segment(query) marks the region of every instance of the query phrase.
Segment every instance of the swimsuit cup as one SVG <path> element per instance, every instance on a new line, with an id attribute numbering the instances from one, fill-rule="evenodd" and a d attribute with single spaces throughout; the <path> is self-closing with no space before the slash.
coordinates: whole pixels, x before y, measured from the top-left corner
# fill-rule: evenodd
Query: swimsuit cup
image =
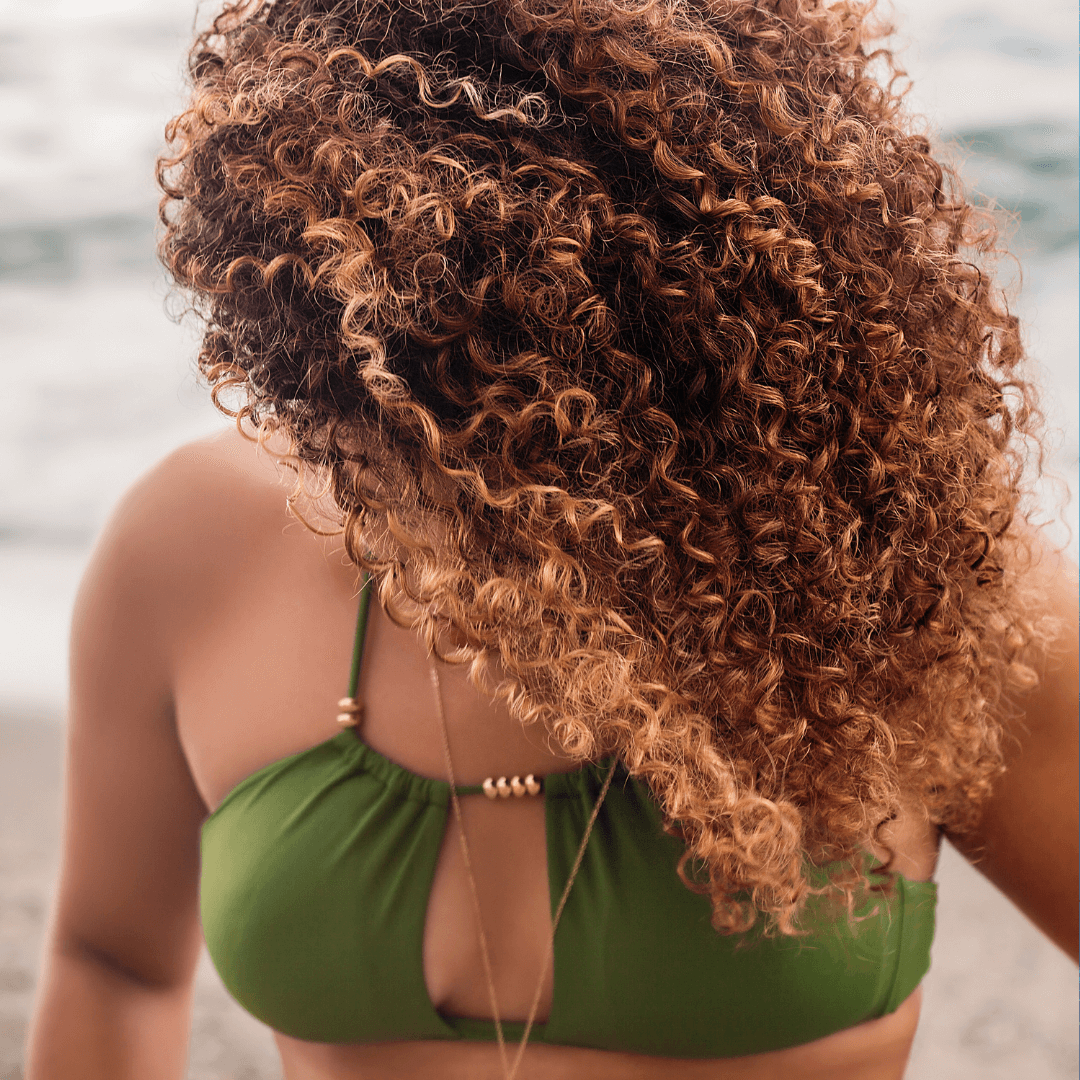
<path id="1" fill-rule="evenodd" d="M 242 1006 L 275 1030 L 300 1039 L 339 1044 L 410 1040 L 495 1040 L 493 1022 L 441 1014 L 432 1004 L 424 982 L 422 946 L 428 898 L 448 818 L 449 784 L 412 773 L 367 746 L 349 728 L 329 740 L 260 769 L 237 785 L 202 826 L 200 904 L 207 949 L 225 985 Z M 533 1026 L 532 1042 L 683 1058 L 719 1058 L 771 1051 L 817 1039 L 894 1011 L 918 985 L 929 968 L 937 885 L 892 874 L 892 890 L 866 890 L 851 914 L 833 899 L 812 897 L 798 937 L 718 933 L 711 925 L 709 900 L 685 887 L 676 873 L 683 843 L 663 831 L 661 813 L 646 787 L 617 766 L 554 939 L 554 996 L 547 1022 Z M 558 903 L 610 762 L 544 777 L 547 866 L 552 912 Z M 362 590 L 351 685 L 355 697 L 370 589 Z M 519 1038 L 523 1024 L 503 1023 L 507 1039 Z M 479 787 L 458 786 L 461 794 L 479 793 Z"/>

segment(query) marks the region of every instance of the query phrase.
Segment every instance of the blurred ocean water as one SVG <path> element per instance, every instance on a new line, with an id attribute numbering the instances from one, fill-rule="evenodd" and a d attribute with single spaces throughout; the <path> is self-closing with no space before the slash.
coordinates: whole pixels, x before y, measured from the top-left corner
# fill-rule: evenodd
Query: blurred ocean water
<path id="1" fill-rule="evenodd" d="M 92 541 L 119 496 L 141 472 L 184 441 L 226 426 L 193 376 L 196 332 L 166 316 L 167 287 L 153 254 L 157 196 L 152 173 L 164 126 L 182 99 L 182 61 L 196 14 L 193 0 L 0 0 L 0 462 L 0 715 L 58 719 L 66 691 L 66 640 L 72 602 Z M 1016 299 L 1054 433 L 1049 469 L 1078 487 L 1077 180 L 1078 171 L 1077 12 L 1066 0 L 895 0 L 893 43 L 914 83 L 908 104 L 981 200 L 1002 210 L 1016 264 L 1007 271 L 1024 284 Z M 954 914 L 952 933 L 967 942 L 952 967 L 935 951 L 936 983 L 930 983 L 911 1078 L 1076 1077 L 1075 1014 L 1071 969 L 1061 968 L 1016 927 L 1003 931 L 1013 998 L 977 998 L 967 974 L 979 960 L 980 939 L 963 937 L 971 920 Z M 209 974 L 199 997 L 204 1039 L 196 1044 L 192 1078 L 273 1076 L 266 1040 L 231 1016 Z M 946 1014 L 973 1001 L 960 1039 Z M 977 918 L 1007 918 L 984 896 Z M 1077 551 L 1076 498 L 1066 511 Z M 1047 515 L 1061 491 L 1046 488 Z M 0 1080 L 22 1074 L 6 1070 L 0 1045 Z M 964 868 L 951 869 L 962 891 Z"/>

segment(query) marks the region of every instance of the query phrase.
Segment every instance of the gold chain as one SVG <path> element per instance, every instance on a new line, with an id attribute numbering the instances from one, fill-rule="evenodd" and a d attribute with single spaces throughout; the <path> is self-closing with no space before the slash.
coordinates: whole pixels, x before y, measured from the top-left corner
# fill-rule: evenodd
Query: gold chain
<path id="1" fill-rule="evenodd" d="M 540 998 L 554 947 L 554 937 L 572 886 L 582 862 L 587 845 L 601 806 L 610 786 L 617 762 L 612 763 L 592 812 L 553 919 L 544 961 L 522 1036 L 512 1064 L 508 1063 L 506 1046 L 499 1013 L 486 935 L 483 928 L 477 887 L 472 868 L 452 763 L 440 678 L 433 659 L 429 659 L 429 668 L 435 695 L 452 806 L 457 824 L 463 860 L 469 882 L 484 971 L 503 1073 L 506 1080 L 514 1080 L 521 1063 L 539 1006 Z"/>

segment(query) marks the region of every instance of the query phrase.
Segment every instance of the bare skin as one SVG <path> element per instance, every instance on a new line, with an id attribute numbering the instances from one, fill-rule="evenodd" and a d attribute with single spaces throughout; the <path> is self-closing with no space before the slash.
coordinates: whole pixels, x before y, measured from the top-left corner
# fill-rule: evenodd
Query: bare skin
<path id="1" fill-rule="evenodd" d="M 183 1073 L 192 980 L 200 942 L 197 906 L 199 826 L 236 783 L 259 768 L 336 735 L 335 701 L 345 691 L 356 610 L 356 575 L 335 539 L 318 538 L 288 515 L 283 498 L 292 481 L 265 455 L 234 433 L 195 443 L 168 458 L 127 496 L 106 531 L 84 579 L 74 621 L 64 861 L 27 1064 L 27 1080 L 174 1079 Z M 982 870 L 1061 946 L 1076 954 L 1077 658 L 1075 565 L 1047 559 L 1048 602 L 1068 620 L 1042 690 L 1031 696 L 1011 771 L 976 835 L 961 841 Z M 550 928 L 542 804 L 537 800 L 494 804 L 467 798 L 463 804 L 502 1016 L 523 1019 L 543 961 Z M 759 1080 L 779 1075 L 840 1080 L 898 1080 L 902 1075 L 919 1015 L 918 991 L 892 1015 L 792 1049 L 735 1059 L 690 1061 L 545 1046 L 530 1046 L 520 1076 L 524 1079 Z M 362 738 L 381 753 L 422 776 L 445 776 L 425 651 L 412 633 L 398 628 L 374 607 L 361 689 L 368 711 Z M 423 941 L 425 981 L 433 1004 L 448 1015 L 490 1016 L 466 879 L 454 833 L 449 829 L 437 865 Z M 347 1046 L 308 1043 L 278 1035 L 287 1080 L 372 1080 L 431 1075 L 495 1080 L 502 1075 L 495 1045 L 421 1042 Z M 476 692 L 458 669 L 442 668 L 448 725 L 459 782 L 474 783 L 491 774 L 561 771 L 576 765 Z M 886 838 L 899 870 L 912 879 L 930 878 L 937 858 L 937 831 L 913 808 Z M 539 1019 L 550 1009 L 553 980 L 548 977 Z"/>

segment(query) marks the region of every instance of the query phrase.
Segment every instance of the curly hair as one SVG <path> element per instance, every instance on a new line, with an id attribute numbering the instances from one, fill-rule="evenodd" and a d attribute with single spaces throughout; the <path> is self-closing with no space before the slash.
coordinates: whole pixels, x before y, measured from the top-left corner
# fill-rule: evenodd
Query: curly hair
<path id="1" fill-rule="evenodd" d="M 241 419 L 287 434 L 303 471 L 324 478 L 342 518 L 348 555 L 375 575 L 384 604 L 425 639 L 578 760 L 615 754 L 650 790 L 686 850 L 679 874 L 711 900 L 717 929 L 798 932 L 814 866 L 828 866 L 836 896 L 864 886 L 862 851 L 909 800 L 950 830 L 970 829 L 1002 763 L 1002 729 L 1012 695 L 1033 685 L 1040 626 L 1025 595 L 1024 447 L 1042 421 L 1033 387 L 1022 378 L 1019 323 L 983 268 L 997 240 L 903 110 L 892 56 L 876 49 L 867 7 L 794 0 L 236 0 L 198 37 L 190 55 L 191 101 L 169 127 L 170 151 L 160 160 L 164 263 L 206 323 L 198 365 L 215 392 L 238 387 Z"/>

